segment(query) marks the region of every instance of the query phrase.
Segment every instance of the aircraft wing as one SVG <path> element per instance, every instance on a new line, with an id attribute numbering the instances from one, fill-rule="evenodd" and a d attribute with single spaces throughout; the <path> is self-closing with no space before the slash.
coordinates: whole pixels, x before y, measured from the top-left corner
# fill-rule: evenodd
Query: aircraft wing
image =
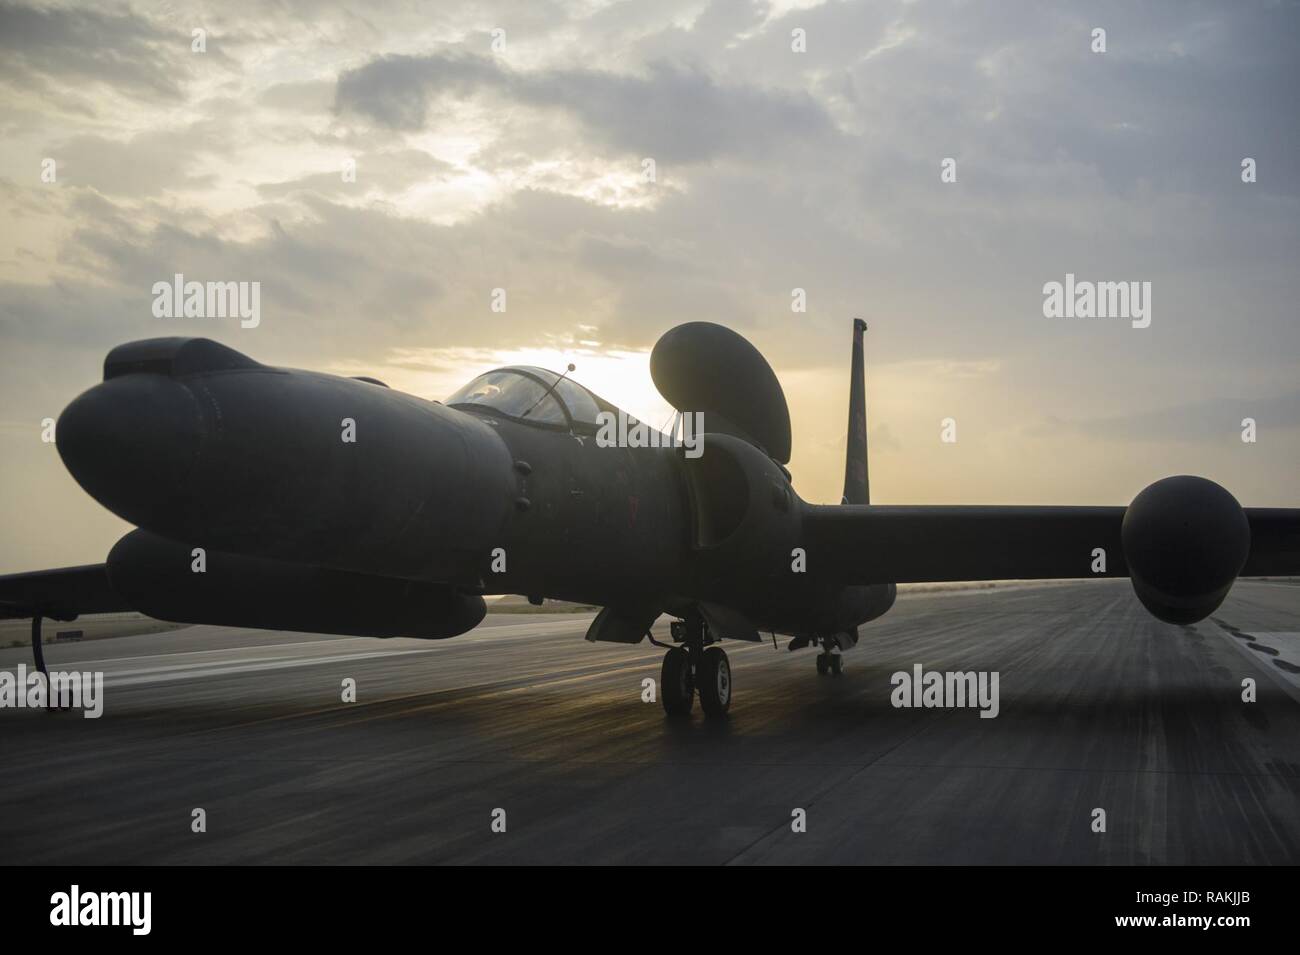
<path id="1" fill-rule="evenodd" d="M 984 506 L 810 506 L 804 514 L 809 572 L 828 574 L 844 582 L 861 584 L 1009 579 L 1044 579 L 1130 576 L 1120 537 L 1126 507 Z M 1300 575 L 1300 509 L 1249 508 L 1244 508 L 1251 531 L 1251 549 L 1240 576 Z M 1093 572 L 1094 548 L 1106 550 L 1106 571 Z"/>
<path id="2" fill-rule="evenodd" d="M 1250 553 L 1245 566 L 1239 576 L 1288 576 L 1300 574 L 1300 509 L 1286 508 L 1262 508 L 1246 507 L 1245 511 L 1250 525 L 1252 541 Z"/>
<path id="3" fill-rule="evenodd" d="M 0 576 L 0 619 L 32 617 L 37 613 L 56 620 L 70 620 L 80 615 L 128 611 L 134 609 L 110 586 L 105 564 L 88 565 Z"/>

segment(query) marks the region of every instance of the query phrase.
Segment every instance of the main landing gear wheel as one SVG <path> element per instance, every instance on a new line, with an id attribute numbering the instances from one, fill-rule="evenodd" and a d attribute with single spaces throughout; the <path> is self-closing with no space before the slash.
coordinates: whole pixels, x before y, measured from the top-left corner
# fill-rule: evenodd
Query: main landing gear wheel
<path id="1" fill-rule="evenodd" d="M 685 648 L 671 648 L 665 654 L 661 671 L 661 700 L 664 710 L 671 716 L 681 716 L 688 715 L 692 708 L 694 696 L 694 682 L 692 678 L 689 656 Z"/>
<path id="2" fill-rule="evenodd" d="M 729 661 L 726 654 L 720 647 L 711 646 L 704 649 L 697 674 L 701 705 L 706 715 L 719 716 L 725 715 L 730 705 L 732 693 L 732 683 Z"/>

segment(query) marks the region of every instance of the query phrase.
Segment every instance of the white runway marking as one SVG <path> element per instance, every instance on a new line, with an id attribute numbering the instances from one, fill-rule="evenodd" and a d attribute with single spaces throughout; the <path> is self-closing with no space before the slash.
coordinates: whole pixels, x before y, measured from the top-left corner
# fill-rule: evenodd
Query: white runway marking
<path id="1" fill-rule="evenodd" d="M 1300 632 L 1267 632 L 1241 631 L 1256 645 L 1278 651 L 1276 655 L 1252 648 L 1250 644 L 1215 622 L 1207 620 L 1238 652 L 1252 660 L 1269 674 L 1277 684 L 1287 691 L 1291 697 L 1300 703 L 1300 672 L 1294 672 L 1288 668 L 1276 666 L 1272 661 L 1281 660 L 1300 671 Z"/>
<path id="2" fill-rule="evenodd" d="M 134 664 L 139 661 L 238 653 L 276 652 L 291 648 L 327 648 L 334 650 L 380 646 L 384 645 L 400 647 L 405 651 L 432 652 L 449 647 L 449 640 L 455 640 L 462 647 L 471 644 L 479 645 L 561 633 L 567 630 L 585 630 L 586 621 L 548 621 L 540 623 L 486 626 L 459 637 L 436 641 L 411 638 L 381 638 L 361 637 L 339 638 L 324 636 L 311 640 L 288 642 L 269 642 L 206 650 L 180 651 L 96 658 L 58 663 L 57 668 L 65 670 L 101 669 L 105 664 L 122 663 Z M 264 661 L 277 658 L 259 657 L 241 661 L 218 660 L 213 664 L 193 664 L 197 666 L 223 663 Z M 190 633 L 201 628 L 193 627 L 175 633 Z M 142 668 L 141 673 L 153 671 Z M 209 628 L 215 630 L 236 628 Z"/>
<path id="3" fill-rule="evenodd" d="M 108 688 L 150 684 L 279 670 L 307 666 L 427 653 L 432 651 L 426 649 L 368 652 L 367 653 L 332 655 L 323 657 L 279 658 L 273 660 L 237 661 L 158 668 L 146 671 L 105 672 L 105 684 Z"/>
<path id="4" fill-rule="evenodd" d="M 51 668 L 64 671 L 104 670 L 106 687 L 140 686 L 274 671 L 301 667 L 435 653 L 449 649 L 449 642 L 399 638 L 388 639 L 357 637 L 266 643 L 216 649 L 97 658 L 71 662 L 49 661 Z M 455 639 L 460 647 L 520 641 L 571 631 L 582 632 L 586 625 L 586 619 L 541 621 L 529 620 L 509 624 L 489 625 Z M 160 665 L 138 666 L 145 661 L 160 661 Z M 189 658 L 187 662 L 164 663 L 179 658 Z M 203 628 L 193 627 L 181 632 L 192 632 Z M 205 628 L 217 632 L 229 628 Z"/>
<path id="5" fill-rule="evenodd" d="M 1279 660 L 1288 665 L 1279 667 L 1274 664 L 1274 668 L 1280 670 L 1288 681 L 1300 689 L 1300 632 L 1263 632 L 1247 631 L 1257 644 L 1278 651 L 1276 656 L 1264 653 L 1273 660 Z"/>

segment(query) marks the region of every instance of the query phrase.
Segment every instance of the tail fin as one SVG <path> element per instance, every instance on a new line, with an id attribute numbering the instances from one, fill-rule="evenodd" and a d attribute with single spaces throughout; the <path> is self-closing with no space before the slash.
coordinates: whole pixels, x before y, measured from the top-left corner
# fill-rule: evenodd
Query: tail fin
<path id="1" fill-rule="evenodd" d="M 862 319 L 854 318 L 854 324 L 845 479 L 842 504 L 870 504 L 867 452 L 867 437 L 864 368 L 864 333 L 868 326 Z"/>

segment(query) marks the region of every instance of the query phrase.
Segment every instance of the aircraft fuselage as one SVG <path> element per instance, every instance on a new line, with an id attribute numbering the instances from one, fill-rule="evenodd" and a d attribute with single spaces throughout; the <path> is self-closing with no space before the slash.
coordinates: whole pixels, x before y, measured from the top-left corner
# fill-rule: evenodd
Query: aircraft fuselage
<path id="1" fill-rule="evenodd" d="M 704 454 L 688 460 L 678 448 L 603 447 L 594 434 L 524 422 L 487 411 L 463 411 L 398 392 L 369 381 L 264 366 L 223 346 L 201 340 L 163 339 L 120 346 L 105 362 L 105 380 L 69 404 L 58 424 L 57 440 L 64 460 L 81 485 L 111 511 L 160 538 L 213 552 L 317 566 L 363 575 L 447 584 L 470 594 L 514 593 L 612 606 L 688 607 L 701 600 L 740 612 L 757 630 L 796 633 L 848 630 L 889 609 L 893 586 L 839 586 L 796 553 L 803 502 L 793 493 L 786 471 L 756 448 L 725 435 L 704 435 Z"/>

